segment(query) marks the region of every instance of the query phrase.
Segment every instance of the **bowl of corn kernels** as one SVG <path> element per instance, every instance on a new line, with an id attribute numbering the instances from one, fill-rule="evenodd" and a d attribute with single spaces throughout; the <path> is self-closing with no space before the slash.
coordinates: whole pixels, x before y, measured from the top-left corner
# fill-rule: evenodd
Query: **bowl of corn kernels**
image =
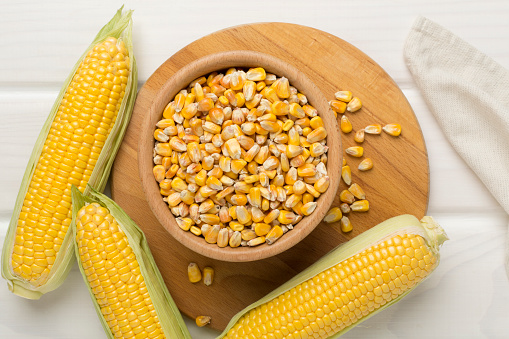
<path id="1" fill-rule="evenodd" d="M 236 262 L 259 260 L 281 253 L 305 238 L 321 221 L 333 202 L 340 181 L 341 142 L 335 117 L 322 93 L 303 73 L 287 62 L 266 54 L 250 51 L 229 51 L 209 55 L 190 63 L 169 77 L 159 89 L 151 103 L 141 130 L 138 152 L 138 166 L 146 199 L 153 213 L 164 228 L 178 241 L 195 252 L 214 259 Z"/>

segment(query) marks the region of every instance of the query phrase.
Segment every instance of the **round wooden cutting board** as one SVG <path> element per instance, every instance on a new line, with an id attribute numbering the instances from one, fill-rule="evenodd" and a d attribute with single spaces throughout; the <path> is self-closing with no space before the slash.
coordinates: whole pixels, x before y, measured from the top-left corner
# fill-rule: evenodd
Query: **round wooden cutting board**
<path id="1" fill-rule="evenodd" d="M 429 183 L 428 161 L 423 137 L 414 113 L 402 92 L 386 72 L 371 59 L 352 45 L 330 34 L 304 26 L 280 23 L 262 23 L 234 27 L 211 34 L 190 44 L 168 59 L 147 81 L 138 94 L 132 118 L 112 171 L 112 197 L 140 227 L 146 234 L 152 253 L 171 294 L 181 311 L 192 319 L 201 314 L 212 316 L 211 328 L 223 330 L 233 315 L 280 285 L 313 263 L 333 248 L 391 217 L 408 213 L 420 218 L 425 215 L 428 203 Z M 366 135 L 363 158 L 345 156 L 352 169 L 353 180 L 363 188 L 370 203 L 369 212 L 349 213 L 354 229 L 348 234 L 342 233 L 338 224 L 321 223 L 308 237 L 286 252 L 271 258 L 254 262 L 234 263 L 213 260 L 193 252 L 176 241 L 159 223 L 151 211 L 145 199 L 138 172 L 137 155 L 139 132 L 145 114 L 155 93 L 175 72 L 188 63 L 208 54 L 228 50 L 252 50 L 267 53 L 286 61 L 299 69 L 320 88 L 327 99 L 333 99 L 337 90 L 349 90 L 363 101 L 363 107 L 360 111 L 348 114 L 355 131 L 371 124 L 400 123 L 403 131 L 400 137 L 393 137 L 383 133 L 379 135 Z M 216 270 L 213 284 L 207 288 L 203 283 L 191 284 L 187 277 L 187 265 L 195 261 L 200 267 L 211 266 Z M 365 156 L 371 158 L 375 166 L 369 172 L 359 172 L 356 167 Z M 343 149 L 355 144 L 352 133 L 342 136 Z M 337 194 L 347 186 L 342 182 Z M 338 195 L 333 206 L 339 206 Z"/>

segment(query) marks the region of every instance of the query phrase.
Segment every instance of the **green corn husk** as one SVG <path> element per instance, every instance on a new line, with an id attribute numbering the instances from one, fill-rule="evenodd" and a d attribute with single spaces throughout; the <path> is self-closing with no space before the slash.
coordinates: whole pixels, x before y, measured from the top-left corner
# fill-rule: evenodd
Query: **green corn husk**
<path id="1" fill-rule="evenodd" d="M 124 232 L 128 239 L 128 243 L 135 255 L 152 301 L 166 338 L 179 339 L 192 339 L 182 317 L 165 284 L 153 258 L 144 234 L 130 217 L 112 200 L 106 196 L 91 188 L 88 196 L 83 195 L 77 188 L 73 186 L 72 195 L 73 207 L 73 219 L 71 224 L 74 249 L 78 261 L 78 265 L 95 306 L 98 315 L 108 338 L 113 339 L 115 338 L 101 312 L 101 308 L 98 303 L 89 284 L 81 262 L 78 243 L 75 239 L 77 234 L 76 229 L 76 217 L 80 209 L 84 206 L 91 203 L 98 203 L 109 210 L 110 214 L 114 217 L 120 229 Z"/>
<path id="2" fill-rule="evenodd" d="M 425 240 L 432 253 L 437 256 L 437 261 L 433 271 L 439 265 L 439 248 L 448 238 L 444 230 L 434 221 L 432 217 L 426 216 L 420 221 L 412 215 L 401 215 L 389 219 L 381 223 L 351 240 L 335 248 L 315 263 L 278 288 L 256 302 L 248 306 L 233 317 L 230 321 L 226 328 L 216 339 L 224 338 L 232 328 L 236 325 L 240 318 L 259 306 L 267 303 L 277 298 L 302 283 L 311 279 L 320 273 L 355 255 L 372 246 L 382 242 L 386 239 L 397 235 L 410 234 L 416 234 L 422 236 Z M 338 338 L 362 322 L 374 315 L 399 301 L 418 286 L 425 278 L 395 299 L 389 302 L 337 333 L 327 338 L 329 339 Z"/>
<path id="3" fill-rule="evenodd" d="M 121 7 L 111 20 L 101 29 L 92 42 L 77 62 L 63 85 L 61 90 L 39 135 L 30 158 L 20 187 L 2 251 L 2 276 L 7 280 L 9 289 L 15 294 L 30 299 L 39 299 L 42 295 L 55 289 L 63 283 L 72 265 L 73 255 L 71 233 L 67 232 L 48 277 L 46 281 L 36 286 L 21 278 L 14 273 L 10 262 L 16 234 L 17 223 L 23 203 L 24 198 L 27 192 L 45 141 L 64 95 L 80 64 L 84 59 L 89 50 L 109 37 L 114 37 L 123 41 L 129 53 L 131 71 L 129 76 L 122 103 L 113 127 L 107 138 L 88 182 L 90 186 L 98 190 L 102 191 L 106 185 L 115 156 L 119 148 L 131 116 L 137 92 L 137 67 L 133 52 L 132 37 L 132 11 L 123 12 Z M 88 188 L 84 193 L 88 193 Z"/>

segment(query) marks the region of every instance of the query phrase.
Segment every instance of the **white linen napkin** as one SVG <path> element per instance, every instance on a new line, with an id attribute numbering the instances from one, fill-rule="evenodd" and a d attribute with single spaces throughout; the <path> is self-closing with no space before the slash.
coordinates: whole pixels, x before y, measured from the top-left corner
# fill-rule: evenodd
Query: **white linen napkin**
<path id="1" fill-rule="evenodd" d="M 404 49 L 405 62 L 428 105 L 453 147 L 478 176 L 506 212 L 509 213 L 509 72 L 493 60 L 444 28 L 428 19 L 420 16 L 414 24 L 407 38 Z M 506 252 L 506 272 L 509 279 L 509 248 Z"/>

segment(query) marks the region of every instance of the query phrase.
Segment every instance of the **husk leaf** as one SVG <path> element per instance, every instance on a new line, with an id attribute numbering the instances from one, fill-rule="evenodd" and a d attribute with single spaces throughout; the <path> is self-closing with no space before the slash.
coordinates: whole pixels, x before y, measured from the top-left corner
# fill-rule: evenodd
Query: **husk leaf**
<path id="1" fill-rule="evenodd" d="M 129 52 L 131 70 L 124 96 L 116 121 L 106 141 L 88 182 L 90 186 L 100 191 L 105 188 L 114 159 L 119 148 L 131 116 L 137 91 L 137 67 L 133 52 L 132 37 L 132 11 L 123 12 L 121 7 L 109 22 L 102 28 L 74 66 L 68 77 L 65 81 L 45 122 L 37 139 L 26 168 L 15 204 L 2 251 L 2 276 L 7 280 L 9 289 L 15 294 L 30 299 L 39 299 L 42 295 L 59 287 L 63 282 L 72 266 L 72 260 L 75 253 L 72 249 L 73 243 L 68 231 L 58 252 L 47 281 L 39 286 L 35 286 L 20 278 L 12 272 L 10 260 L 13 249 L 18 217 L 33 174 L 52 124 L 64 95 L 80 64 L 90 49 L 107 38 L 112 37 L 123 40 Z M 89 192 L 87 188 L 85 194 Z"/>
<path id="2" fill-rule="evenodd" d="M 109 210 L 111 215 L 115 218 L 119 226 L 127 237 L 130 246 L 135 255 L 152 301 L 156 311 L 166 338 L 185 339 L 191 338 L 180 312 L 172 298 L 155 263 L 144 234 L 130 217 L 112 200 L 106 196 L 91 188 L 88 196 L 83 195 L 77 188 L 73 186 L 72 196 L 73 202 L 73 218 L 71 227 L 75 253 L 78 260 L 78 265 L 87 286 L 98 315 L 109 339 L 115 339 L 100 310 L 100 307 L 89 285 L 79 257 L 79 249 L 78 244 L 75 240 L 76 236 L 76 222 L 75 217 L 80 209 L 87 204 L 96 202 Z"/>
<path id="3" fill-rule="evenodd" d="M 298 285 L 312 278 L 321 272 L 378 243 L 383 242 L 386 238 L 394 236 L 398 234 L 419 234 L 425 239 L 432 252 L 436 254 L 437 258 L 437 263 L 434 269 L 439 265 L 439 247 L 444 241 L 448 239 L 443 229 L 430 217 L 425 217 L 421 222 L 415 217 L 411 215 L 401 215 L 389 219 L 381 223 L 351 240 L 339 246 L 332 250 L 315 263 L 285 283 L 256 302 L 248 306 L 235 315 L 230 321 L 225 329 L 216 339 L 223 338 L 239 319 L 253 309 L 268 302 L 281 295 Z M 413 288 L 405 292 L 397 298 L 381 307 L 360 320 L 327 339 L 337 338 L 367 319 L 397 302 L 413 290 L 418 284 L 416 284 Z"/>

